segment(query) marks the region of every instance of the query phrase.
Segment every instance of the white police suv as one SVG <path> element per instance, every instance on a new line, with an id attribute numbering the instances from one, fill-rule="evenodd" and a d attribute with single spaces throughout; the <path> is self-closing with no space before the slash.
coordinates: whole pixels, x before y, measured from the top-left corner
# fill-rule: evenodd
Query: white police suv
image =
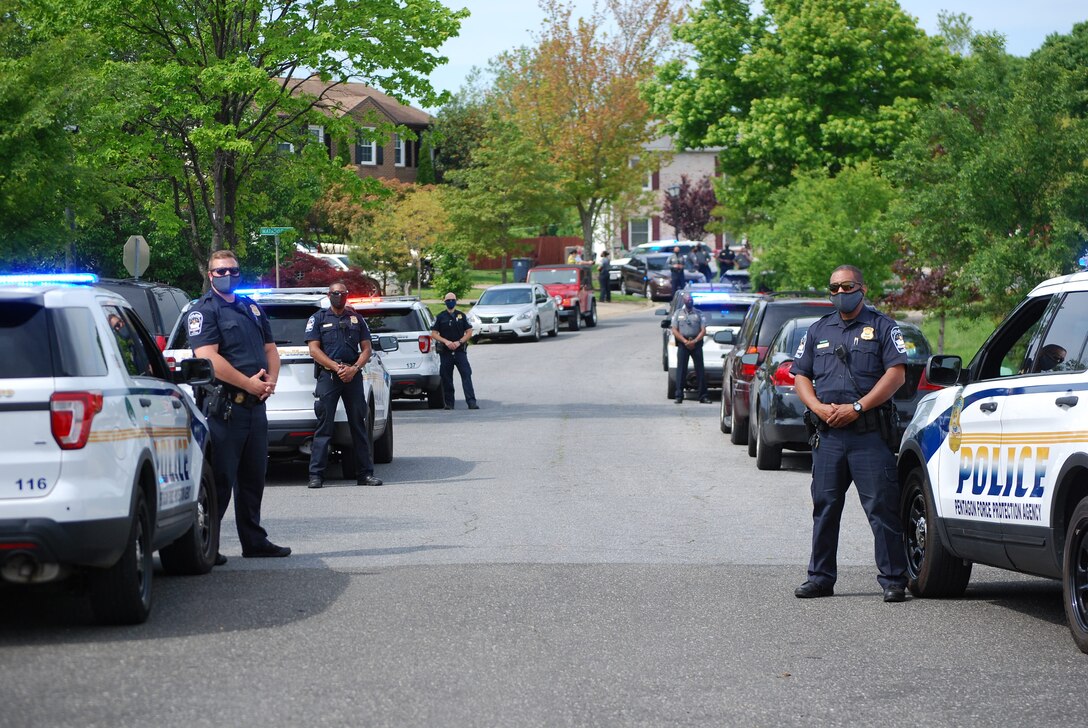
<path id="1" fill-rule="evenodd" d="M 152 553 L 157 550 L 167 573 L 204 574 L 212 568 L 218 544 L 215 489 L 206 461 L 208 442 L 205 420 L 176 382 L 209 382 L 212 370 L 208 360 L 192 360 L 172 376 L 152 336 L 123 297 L 94 285 L 94 275 L 39 276 L 0 276 L 0 427 L 5 435 L 0 440 L 0 588 L 41 584 L 76 575 L 85 580 L 97 618 L 104 623 L 139 623 L 147 619 L 152 605 Z"/>
<path id="2" fill-rule="evenodd" d="M 1088 349 L 1088 273 L 1080 273 L 1040 283 L 1002 322 L 963 371 L 959 356 L 933 356 L 925 372 L 931 382 L 949 386 L 923 399 L 905 433 L 898 462 L 911 592 L 920 597 L 955 597 L 966 591 L 973 562 L 1063 580 L 1065 611 L 1076 646 L 1088 653 Z"/>
<path id="3" fill-rule="evenodd" d="M 439 409 L 444 405 L 440 375 L 440 359 L 430 334 L 435 318 L 417 296 L 350 297 L 347 303 L 365 318 L 372 334 L 394 336 L 399 343 L 399 349 L 382 356 L 382 363 L 389 372 L 392 398 L 425 399 L 430 409 Z"/>

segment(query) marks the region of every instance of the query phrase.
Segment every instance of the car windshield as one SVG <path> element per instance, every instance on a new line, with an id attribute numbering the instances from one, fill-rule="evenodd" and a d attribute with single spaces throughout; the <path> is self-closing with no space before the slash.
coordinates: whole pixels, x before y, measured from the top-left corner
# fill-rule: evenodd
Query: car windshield
<path id="1" fill-rule="evenodd" d="M 706 315 L 706 326 L 733 327 L 740 326 L 751 303 L 709 302 L 696 302 L 696 307 Z"/>
<path id="2" fill-rule="evenodd" d="M 667 262 L 670 255 L 653 255 L 644 257 L 650 270 L 667 270 Z"/>
<path id="3" fill-rule="evenodd" d="M 424 331 L 428 329 L 419 312 L 411 307 L 387 308 L 376 309 L 355 307 L 357 311 L 364 317 L 372 334 L 380 334 Z"/>
<path id="4" fill-rule="evenodd" d="M 481 296 L 477 305 L 504 305 L 527 304 L 532 302 L 531 288 L 515 288 L 513 289 L 493 289 L 485 291 Z"/>
<path id="5" fill-rule="evenodd" d="M 570 269 L 538 269 L 531 271 L 529 276 L 530 280 L 535 283 L 548 284 L 578 284 L 578 271 Z"/>

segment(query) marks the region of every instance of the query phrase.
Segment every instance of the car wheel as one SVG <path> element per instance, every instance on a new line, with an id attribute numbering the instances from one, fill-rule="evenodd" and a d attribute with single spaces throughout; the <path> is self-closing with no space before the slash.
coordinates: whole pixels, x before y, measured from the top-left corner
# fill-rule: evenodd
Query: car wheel
<path id="1" fill-rule="evenodd" d="M 908 475 L 904 486 L 901 513 L 906 546 L 908 585 L 914 595 L 920 597 L 958 597 L 965 591 L 971 574 L 972 564 L 956 557 L 944 548 L 936 528 L 937 515 L 933 501 L 926 487 L 922 467 L 915 467 Z"/>
<path id="2" fill-rule="evenodd" d="M 598 321 L 597 304 L 595 299 L 590 302 L 590 312 L 586 319 L 586 327 L 592 328 L 596 326 Z"/>
<path id="3" fill-rule="evenodd" d="M 193 575 L 206 574 L 212 569 L 218 549 L 219 537 L 219 525 L 216 490 L 209 460 L 205 460 L 199 482 L 194 523 L 184 535 L 159 551 L 161 563 L 166 573 L 180 575 Z"/>
<path id="4" fill-rule="evenodd" d="M 730 440 L 732 444 L 739 445 L 745 445 L 748 440 L 748 423 L 746 419 L 742 419 L 737 416 L 737 410 L 734 404 L 730 409 Z"/>
<path id="5" fill-rule="evenodd" d="M 427 392 L 427 399 L 428 409 L 434 410 L 443 408 L 444 404 L 443 391 L 442 385 L 440 384 Z"/>
<path id="6" fill-rule="evenodd" d="M 720 402 L 720 411 L 719 415 L 720 423 L 720 429 L 722 433 L 728 434 L 731 429 L 730 416 L 727 410 L 726 404 L 729 398 L 723 385 L 722 396 Z"/>
<path id="7" fill-rule="evenodd" d="M 677 392 L 675 384 L 675 377 L 673 372 L 669 372 L 667 376 L 667 397 L 670 399 L 675 399 L 677 395 Z"/>
<path id="8" fill-rule="evenodd" d="M 1075 643 L 1082 652 L 1088 653 L 1088 499 L 1083 499 L 1075 509 L 1067 528 L 1063 572 L 1063 598 L 1067 620 Z"/>
<path id="9" fill-rule="evenodd" d="M 539 342 L 542 338 L 541 329 L 541 324 L 539 318 L 537 318 L 534 323 L 534 327 L 532 337 L 535 342 Z"/>
<path id="10" fill-rule="evenodd" d="M 628 289 L 626 284 L 626 280 L 622 280 L 620 286 L 620 293 L 623 295 L 632 295 Z"/>
<path id="11" fill-rule="evenodd" d="M 559 318 L 557 313 L 553 318 L 553 322 L 551 330 L 548 332 L 548 336 L 553 338 L 557 336 L 559 331 Z"/>
<path id="12" fill-rule="evenodd" d="M 662 348 L 662 367 L 663 371 L 668 371 L 668 346 L 666 341 Z"/>
<path id="13" fill-rule="evenodd" d="M 579 331 L 581 324 L 581 316 L 580 309 L 577 305 L 572 311 L 568 323 L 570 331 Z"/>
<path id="14" fill-rule="evenodd" d="M 778 470 L 781 468 L 782 455 L 782 448 L 779 446 L 773 446 L 767 443 L 763 430 L 761 418 L 759 415 L 759 410 L 756 410 L 756 414 L 755 437 L 756 441 L 755 454 L 757 470 Z"/>
<path id="15" fill-rule="evenodd" d="M 152 604 L 152 581 L 153 565 L 151 545 L 151 524 L 148 510 L 142 491 L 136 495 L 133 518 L 127 545 L 123 554 L 116 564 L 93 575 L 90 586 L 91 603 L 97 620 L 104 624 L 142 624 L 149 616 Z"/>
<path id="16" fill-rule="evenodd" d="M 374 445 L 374 463 L 387 464 L 393 461 L 393 446 L 394 442 L 393 427 L 393 418 L 391 410 L 387 410 L 387 417 L 383 434 Z"/>

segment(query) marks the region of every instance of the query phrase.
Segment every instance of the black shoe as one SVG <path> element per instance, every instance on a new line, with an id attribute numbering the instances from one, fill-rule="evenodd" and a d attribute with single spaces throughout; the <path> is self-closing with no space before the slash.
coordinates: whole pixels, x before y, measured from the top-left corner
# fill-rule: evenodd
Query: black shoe
<path id="1" fill-rule="evenodd" d="M 677 398 L 673 400 L 675 404 L 682 404 L 683 400 L 682 398 Z"/>
<path id="2" fill-rule="evenodd" d="M 703 404 L 707 404 L 711 403 L 711 399 L 708 397 L 706 397 L 705 396 L 700 398 L 699 402 Z"/>
<path id="3" fill-rule="evenodd" d="M 445 410 L 452 410 L 455 408 L 451 405 L 446 405 L 442 408 Z"/>
<path id="4" fill-rule="evenodd" d="M 883 601 L 887 603 L 896 603 L 906 601 L 906 595 L 904 587 L 892 585 L 894 586 L 888 586 L 883 589 Z"/>
<path id="5" fill-rule="evenodd" d="M 307 487 L 313 489 L 323 488 L 323 480 L 318 477 L 311 477 Z"/>
<path id="6" fill-rule="evenodd" d="M 289 556 L 292 552 L 290 548 L 276 545 L 270 542 L 252 551 L 242 553 L 244 558 L 270 558 L 285 557 Z"/>
<path id="7" fill-rule="evenodd" d="M 372 474 L 359 479 L 357 482 L 357 485 L 362 486 L 381 486 L 383 483 L 383 481 Z"/>
<path id="8" fill-rule="evenodd" d="M 833 596 L 833 587 L 829 586 L 823 586 L 811 581 L 806 581 L 794 590 L 795 597 L 804 599 Z"/>
<path id="9" fill-rule="evenodd" d="M 217 552 L 214 561 L 214 566 L 221 566 L 226 564 L 228 560 L 225 556 Z"/>
<path id="10" fill-rule="evenodd" d="M 468 409 L 472 410 L 476 410 L 480 409 L 479 405 L 475 403 L 472 403 L 467 405 Z"/>

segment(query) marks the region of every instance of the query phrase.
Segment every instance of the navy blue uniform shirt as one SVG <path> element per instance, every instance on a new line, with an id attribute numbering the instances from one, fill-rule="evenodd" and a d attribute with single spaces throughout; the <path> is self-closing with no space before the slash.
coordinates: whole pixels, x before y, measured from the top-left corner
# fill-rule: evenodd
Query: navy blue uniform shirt
<path id="1" fill-rule="evenodd" d="M 200 298 L 187 315 L 186 320 L 189 344 L 194 351 L 201 346 L 218 344 L 218 351 L 234 368 L 247 377 L 251 377 L 261 370 L 269 368 L 265 345 L 274 342 L 269 322 L 263 310 L 253 300 L 236 294 L 234 303 L 229 303 L 211 290 Z"/>
<path id="2" fill-rule="evenodd" d="M 462 312 L 454 310 L 453 312 L 447 310 L 439 313 L 436 317 L 431 330 L 437 331 L 443 339 L 451 342 L 460 340 L 468 330 L 472 328 L 466 315 Z"/>
<path id="3" fill-rule="evenodd" d="M 824 404 L 849 404 L 858 400 L 870 391 L 889 368 L 907 363 L 907 349 L 901 330 L 894 320 L 866 305 L 854 320 L 844 321 L 837 311 L 823 317 L 810 326 L 795 355 L 792 372 L 812 379 L 817 398 Z M 840 345 L 847 352 L 847 360 L 845 364 L 835 352 Z M 847 363 L 856 383 L 856 388 L 847 372 Z"/>
<path id="4" fill-rule="evenodd" d="M 322 351 L 334 361 L 353 364 L 358 360 L 361 343 L 370 340 L 371 334 L 365 319 L 348 305 L 339 316 L 330 309 L 324 309 L 311 316 L 306 324 L 305 341 L 320 341 Z"/>

